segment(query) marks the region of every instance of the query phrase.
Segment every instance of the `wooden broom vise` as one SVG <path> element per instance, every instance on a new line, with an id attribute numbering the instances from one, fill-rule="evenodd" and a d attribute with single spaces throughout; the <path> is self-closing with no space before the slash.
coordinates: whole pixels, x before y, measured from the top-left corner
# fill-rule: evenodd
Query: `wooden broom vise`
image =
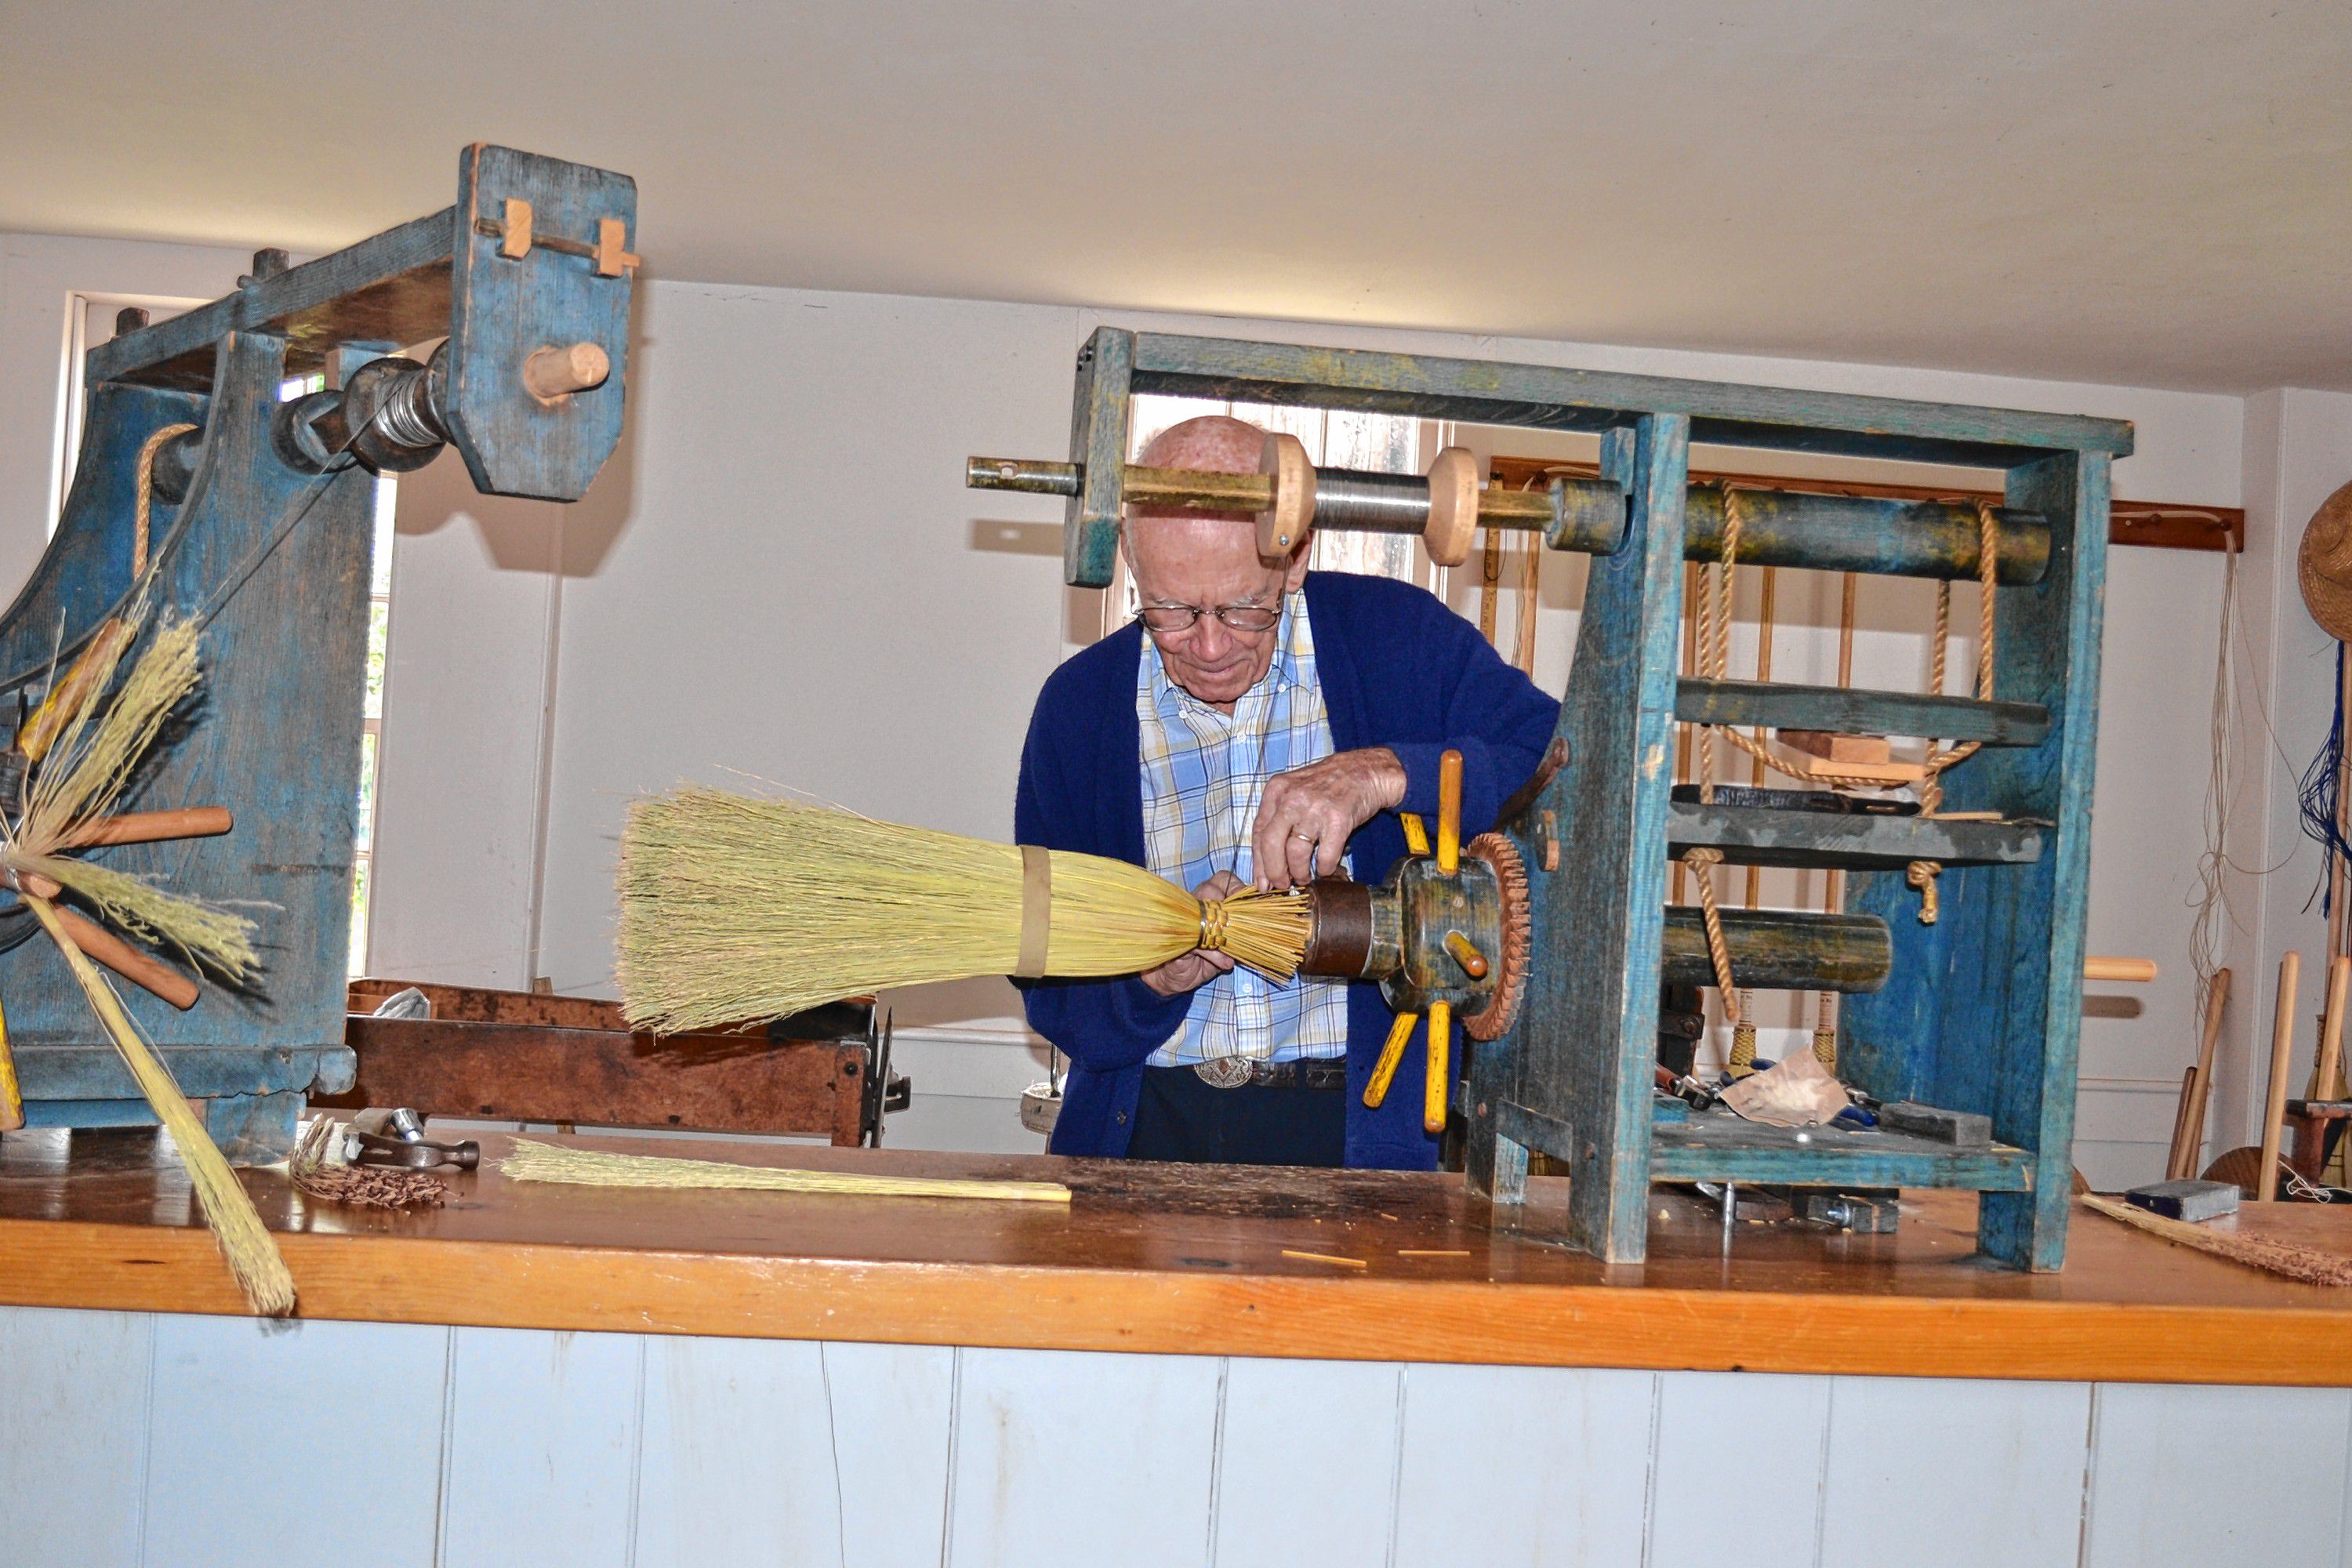
<path id="1" fill-rule="evenodd" d="M 1206 904 L 1141 867 L 1101 857 L 995 843 L 866 818 L 839 809 L 692 787 L 634 803 L 621 843 L 618 977 L 629 1022 L 669 1033 L 774 1017 L 875 989 L 985 975 L 1095 977 L 1141 973 L 1201 946 L 1221 952 L 1277 981 L 1291 977 L 1304 955 L 1311 921 L 1307 894 L 1245 891 Z"/>

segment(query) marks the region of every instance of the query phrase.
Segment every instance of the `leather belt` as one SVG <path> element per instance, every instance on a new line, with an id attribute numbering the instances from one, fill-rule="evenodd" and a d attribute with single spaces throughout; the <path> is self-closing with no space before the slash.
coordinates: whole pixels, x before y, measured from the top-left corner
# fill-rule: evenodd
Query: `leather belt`
<path id="1" fill-rule="evenodd" d="M 1192 1070 L 1203 1082 L 1221 1089 L 1245 1086 L 1337 1090 L 1347 1087 L 1347 1066 L 1344 1058 L 1307 1058 L 1275 1063 L 1225 1057 L 1192 1065 Z"/>

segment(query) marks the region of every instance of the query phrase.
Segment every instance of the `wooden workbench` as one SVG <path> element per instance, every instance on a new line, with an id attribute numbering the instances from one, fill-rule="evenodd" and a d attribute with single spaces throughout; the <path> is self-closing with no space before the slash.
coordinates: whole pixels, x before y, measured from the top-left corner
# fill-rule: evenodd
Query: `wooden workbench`
<path id="1" fill-rule="evenodd" d="M 281 1234 L 306 1318 L 882 1342 L 1469 1363 L 2252 1384 L 2352 1384 L 2352 1293 L 2297 1285 L 2168 1245 L 2078 1208 L 2064 1272 L 2035 1277 L 1988 1268 L 1973 1257 L 1973 1196 L 1911 1194 L 1895 1235 L 1853 1236 L 1790 1224 L 1738 1226 L 1726 1253 L 1717 1211 L 1660 1189 L 1648 1265 L 1615 1279 L 1588 1257 L 1493 1229 L 1454 1176 L 1209 1167 L 591 1138 L 594 1145 L 827 1169 L 1063 1180 L 1076 1196 L 1062 1205 L 604 1189 L 509 1183 L 494 1170 L 509 1140 L 489 1135 L 480 1173 L 451 1179 L 452 1201 L 441 1210 L 390 1215 L 312 1203 L 291 1190 L 281 1170 L 244 1173 L 265 1222 Z M 172 1155 L 150 1135 L 39 1132 L 0 1138 L 0 1304 L 229 1314 L 240 1307 Z M 2237 1224 L 2352 1250 L 2352 1215 L 2305 1205 L 2255 1205 Z M 1564 1203 L 1564 1183 L 1534 1183 L 1532 1220 L 1545 1225 Z"/>

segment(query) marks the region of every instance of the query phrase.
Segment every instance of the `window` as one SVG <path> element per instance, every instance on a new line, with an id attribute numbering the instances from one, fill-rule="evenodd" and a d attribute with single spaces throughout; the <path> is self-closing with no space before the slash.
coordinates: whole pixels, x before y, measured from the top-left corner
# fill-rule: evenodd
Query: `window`
<path id="1" fill-rule="evenodd" d="M 1413 417 L 1139 394 L 1130 400 L 1130 462 L 1150 438 L 1172 425 L 1201 416 L 1224 414 L 1299 438 L 1310 461 L 1318 466 L 1396 473 L 1419 473 L 1422 422 Z M 1391 534 L 1318 532 L 1313 537 L 1311 561 L 1313 568 L 1391 577 L 1426 586 L 1434 585 L 1435 571 L 1415 537 Z M 1110 591 L 1105 596 L 1106 633 L 1135 616 L 1138 601 L 1121 555 Z"/>

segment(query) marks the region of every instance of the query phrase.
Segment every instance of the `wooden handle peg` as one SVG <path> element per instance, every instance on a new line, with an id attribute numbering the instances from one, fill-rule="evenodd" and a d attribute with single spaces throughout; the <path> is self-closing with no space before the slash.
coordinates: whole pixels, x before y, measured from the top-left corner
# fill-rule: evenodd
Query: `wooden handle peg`
<path id="1" fill-rule="evenodd" d="M 127 942 L 121 938 L 70 909 L 57 905 L 52 912 L 83 953 L 183 1012 L 194 1005 L 200 994 L 196 982 Z"/>
<path id="2" fill-rule="evenodd" d="M 542 347 L 528 356 L 522 371 L 525 388 L 542 404 L 555 404 L 573 394 L 600 387 L 610 375 L 610 358 L 601 345 L 584 341 L 563 347 Z"/>
<path id="3" fill-rule="evenodd" d="M 1439 816 L 1435 855 L 1439 870 L 1450 876 L 1459 870 L 1464 759 L 1460 751 L 1449 749 L 1441 755 L 1439 783 Z"/>
<path id="4" fill-rule="evenodd" d="M 1363 1096 L 1363 1102 L 1368 1109 L 1378 1109 L 1383 1104 L 1419 1016 L 1415 1012 L 1397 1013 L 1373 1072 L 1367 1082 Z"/>
<path id="5" fill-rule="evenodd" d="M 2086 956 L 2084 962 L 2084 977 L 2086 981 L 2104 982 L 2148 983 L 2158 978 L 2158 969 L 2156 960 L 2118 956 Z"/>
<path id="6" fill-rule="evenodd" d="M 1451 1086 L 1450 1038 L 1451 1031 L 1451 1004 L 1442 1001 L 1433 1003 L 1428 1011 L 1427 1071 L 1424 1104 L 1424 1131 L 1433 1134 L 1443 1133 L 1445 1125 L 1448 1096 Z"/>
<path id="7" fill-rule="evenodd" d="M 2281 960 L 2273 1022 L 2273 1038 L 2268 1095 L 2262 1134 L 2256 1199 L 2270 1202 L 2276 1195 L 2278 1158 L 2288 1089 L 2288 1075 L 2293 1049 L 2294 999 L 2299 979 L 2300 953 L 2289 951 Z"/>
<path id="8" fill-rule="evenodd" d="M 231 832 L 234 825 L 232 812 L 223 807 L 193 807 L 182 809 L 122 815 L 91 819 L 63 841 L 61 847 L 75 848 L 220 836 Z"/>

